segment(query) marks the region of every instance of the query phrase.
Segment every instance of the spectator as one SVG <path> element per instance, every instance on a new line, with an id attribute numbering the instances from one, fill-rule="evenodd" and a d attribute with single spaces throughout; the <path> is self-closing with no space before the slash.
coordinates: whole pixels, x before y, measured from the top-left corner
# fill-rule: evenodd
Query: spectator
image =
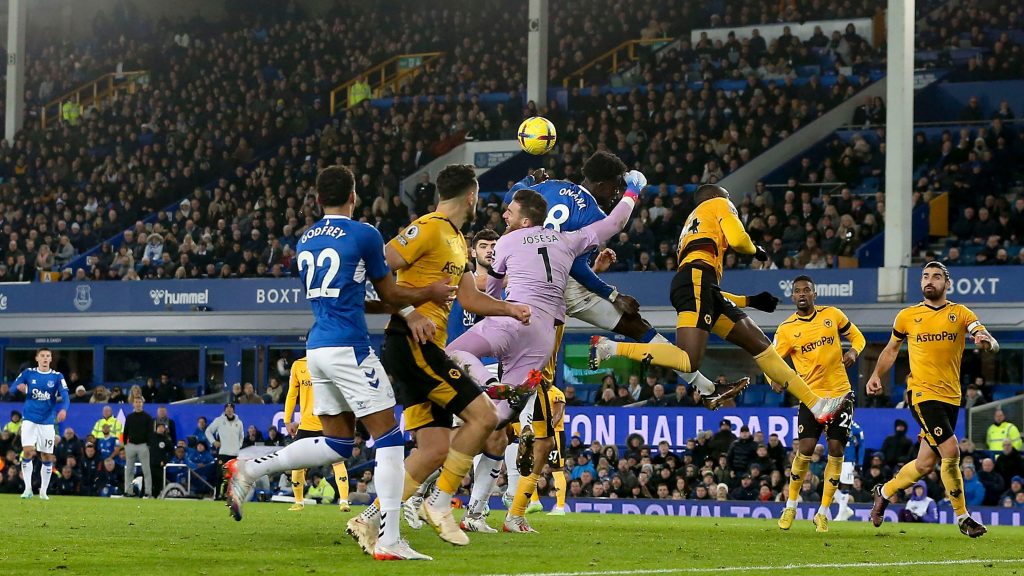
<path id="1" fill-rule="evenodd" d="M 56 493 L 63 495 L 79 495 L 80 485 L 79 479 L 75 476 L 73 466 L 64 465 L 56 482 Z"/>
<path id="2" fill-rule="evenodd" d="M 320 471 L 313 471 L 311 478 L 311 484 L 305 496 L 325 504 L 332 503 L 336 497 L 336 491 L 326 479 Z"/>
<path id="3" fill-rule="evenodd" d="M 647 401 L 646 405 L 649 407 L 656 407 L 661 408 L 670 406 L 671 404 L 669 400 L 665 395 L 664 386 L 661 384 L 654 384 L 652 391 L 652 396 Z"/>
<path id="4" fill-rule="evenodd" d="M 149 452 L 151 477 L 153 481 L 153 493 L 159 495 L 164 488 L 163 479 L 163 470 L 165 466 L 173 457 L 175 445 L 174 441 L 167 432 L 167 428 L 165 424 L 154 420 L 154 428 L 149 440 Z"/>
<path id="5" fill-rule="evenodd" d="M 186 460 L 190 470 L 200 477 L 215 490 L 219 466 L 216 461 L 211 451 L 207 450 L 207 444 L 198 442 L 194 449 L 188 450 L 186 456 Z M 204 486 L 193 486 L 193 491 L 197 493 L 207 493 L 209 490 Z"/>
<path id="6" fill-rule="evenodd" d="M 113 435 L 109 424 L 103 424 L 100 436 L 96 437 L 95 443 L 100 454 L 101 459 L 109 458 L 114 456 L 121 445 L 121 441 L 118 437 Z"/>
<path id="7" fill-rule="evenodd" d="M 729 495 L 731 500 L 748 501 L 753 501 L 758 499 L 759 488 L 754 487 L 750 473 L 745 472 L 740 475 L 740 482 L 738 486 L 731 491 Z"/>
<path id="8" fill-rule="evenodd" d="M 70 400 L 71 403 L 88 403 L 89 399 L 89 396 L 86 389 L 84 385 L 79 385 L 74 388 L 74 392 L 71 397 Z"/>
<path id="9" fill-rule="evenodd" d="M 997 505 L 1000 497 L 1005 490 L 1007 485 L 1003 477 L 995 471 L 994 461 L 990 458 L 985 458 L 981 461 L 982 469 L 978 474 L 978 478 L 985 488 L 985 498 L 984 502 L 986 506 L 990 506 Z"/>
<path id="10" fill-rule="evenodd" d="M 154 430 L 162 424 L 165 428 L 165 433 L 170 437 L 172 446 L 177 442 L 176 424 L 168 415 L 167 409 L 164 405 L 157 408 L 156 416 L 154 420 Z"/>
<path id="11" fill-rule="evenodd" d="M 894 433 L 884 439 L 881 450 L 884 458 L 884 463 L 891 468 L 894 467 L 899 463 L 905 463 L 909 460 L 913 447 L 911 440 L 906 436 L 907 430 L 907 422 L 901 419 L 896 419 L 894 423 Z"/>
<path id="12" fill-rule="evenodd" d="M 917 522 L 934 523 L 938 522 L 938 510 L 935 501 L 928 496 L 926 483 L 922 481 L 919 481 L 911 487 L 911 495 L 903 510 L 900 512 L 899 517 L 900 522 Z"/>
<path id="13" fill-rule="evenodd" d="M 263 396 L 264 403 L 275 404 L 280 404 L 282 395 L 284 391 L 284 387 L 281 386 L 280 380 L 274 377 L 270 377 L 269 380 L 267 389 Z"/>
<path id="14" fill-rule="evenodd" d="M 1024 461 L 1019 450 L 1014 446 L 1010 439 L 1004 440 L 1001 452 L 996 459 L 994 470 L 1001 475 L 1008 485 L 1011 478 L 1015 476 L 1024 476 Z"/>
<path id="15" fill-rule="evenodd" d="M 211 443 L 206 433 L 208 426 L 206 417 L 200 415 L 197 419 L 196 429 L 195 427 L 192 434 L 198 443 L 204 443 L 209 447 Z"/>
<path id="16" fill-rule="evenodd" d="M 576 391 L 575 387 L 571 385 L 567 385 L 565 388 L 564 393 L 566 400 L 566 405 L 575 407 L 578 406 L 586 406 L 585 402 L 576 396 Z"/>
<path id="17" fill-rule="evenodd" d="M 141 393 L 143 398 L 146 403 L 153 403 L 157 402 L 161 392 L 154 379 L 151 377 L 147 379 L 145 384 L 142 388 Z"/>
<path id="18" fill-rule="evenodd" d="M 92 430 L 92 435 L 99 439 L 103 434 L 103 427 L 108 425 L 113 436 L 120 436 L 123 432 L 123 426 L 113 415 L 112 409 L 109 405 L 102 408 L 102 417 L 96 421 Z"/>
<path id="19" fill-rule="evenodd" d="M 167 463 L 173 465 L 165 467 L 167 484 L 176 483 L 182 486 L 187 486 L 188 482 L 187 477 L 189 473 L 189 467 L 186 458 L 186 446 L 179 444 L 174 449 L 173 455 Z"/>
<path id="20" fill-rule="evenodd" d="M 257 429 L 255 425 L 251 424 L 249 425 L 242 443 L 242 448 L 264 444 L 264 439 L 262 433 Z"/>
<path id="21" fill-rule="evenodd" d="M 242 404 L 263 404 L 263 399 L 258 396 L 255 392 L 255 389 L 252 383 L 247 382 L 243 385 L 242 394 L 237 396 L 235 402 Z"/>
<path id="22" fill-rule="evenodd" d="M 720 422 L 720 428 L 708 442 L 708 452 L 712 457 L 716 458 L 720 455 L 727 453 L 734 442 L 737 438 L 732 431 L 732 426 L 729 420 L 723 418 Z"/>
<path id="23" fill-rule="evenodd" d="M 988 427 L 986 435 L 986 444 L 989 451 L 996 452 L 1002 451 L 1004 440 L 1009 440 L 1016 450 L 1022 450 L 1022 441 L 1021 434 L 1017 426 L 1006 420 L 1005 414 L 1001 408 L 997 408 L 993 415 L 994 422 Z"/>
<path id="24" fill-rule="evenodd" d="M 1000 499 L 1008 497 L 1016 501 L 1018 494 L 1024 492 L 1024 479 L 1020 476 L 1013 476 L 1009 483 L 1009 487 L 1005 493 L 1000 498 Z"/>
<path id="25" fill-rule="evenodd" d="M 81 472 L 81 476 L 79 489 L 81 494 L 87 496 L 97 496 L 100 488 L 98 484 L 100 470 L 103 466 L 103 459 L 99 453 L 95 444 L 88 441 L 84 444 L 83 456 L 79 463 L 79 468 Z"/>
<path id="26" fill-rule="evenodd" d="M 138 463 L 142 469 L 144 481 L 144 488 L 143 497 L 148 498 L 153 496 L 153 481 L 149 445 L 154 428 L 152 416 L 144 411 L 144 400 L 140 397 L 136 397 L 133 403 L 133 412 L 126 417 L 124 427 L 125 449 L 125 494 L 131 496 L 133 491 L 130 487 L 135 476 L 135 464 Z"/>
<path id="27" fill-rule="evenodd" d="M 748 427 L 745 425 L 740 428 L 740 435 L 738 439 L 733 442 L 728 451 L 727 458 L 729 469 L 738 475 L 748 470 L 751 463 L 755 461 L 757 448 L 757 444 L 753 441 Z"/>
<path id="28" fill-rule="evenodd" d="M 968 388 L 964 400 L 964 409 L 968 410 L 973 407 L 985 404 L 987 401 L 984 395 L 978 386 L 971 384 Z"/>
<path id="29" fill-rule="evenodd" d="M 629 402 L 642 402 L 648 400 L 651 396 L 653 392 L 650 388 L 643 383 L 641 383 L 639 376 L 633 374 L 629 376 L 627 388 L 630 399 Z"/>
<path id="30" fill-rule="evenodd" d="M 122 466 L 116 463 L 112 456 L 104 459 L 97 478 L 97 495 L 104 497 L 119 496 L 124 494 L 124 488 L 123 483 L 125 479 L 125 474 Z"/>

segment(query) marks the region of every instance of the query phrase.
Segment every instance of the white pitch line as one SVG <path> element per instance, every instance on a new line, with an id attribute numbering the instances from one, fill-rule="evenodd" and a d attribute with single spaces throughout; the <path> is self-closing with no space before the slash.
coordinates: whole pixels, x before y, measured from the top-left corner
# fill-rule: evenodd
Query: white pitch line
<path id="1" fill-rule="evenodd" d="M 1024 566 L 1024 559 L 964 559 L 960 560 L 920 561 L 878 562 L 794 564 L 779 565 L 715 567 L 699 568 L 695 567 L 681 568 L 626 570 L 596 571 L 502 574 L 491 574 L 486 576 L 624 576 L 654 574 L 672 574 L 749 571 L 758 570 L 781 570 L 869 568 L 890 567 L 933 566 L 975 564 L 1003 564 L 1016 563 Z"/>

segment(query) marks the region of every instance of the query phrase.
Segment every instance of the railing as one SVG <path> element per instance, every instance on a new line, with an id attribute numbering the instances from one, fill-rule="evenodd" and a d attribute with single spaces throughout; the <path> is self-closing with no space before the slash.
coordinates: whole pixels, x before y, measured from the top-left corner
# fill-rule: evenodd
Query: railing
<path id="1" fill-rule="evenodd" d="M 611 68 L 609 72 L 614 75 L 627 65 L 631 65 L 639 59 L 637 46 L 648 46 L 672 42 L 675 38 L 653 38 L 655 39 L 628 40 L 597 57 L 582 67 L 568 75 L 563 81 L 563 86 L 568 89 L 574 80 L 578 79 L 580 89 L 584 86 L 584 76 L 587 71 L 599 64 L 611 59 Z"/>
<path id="2" fill-rule="evenodd" d="M 391 58 L 365 71 L 356 77 L 334 88 L 330 94 L 330 111 L 332 115 L 349 107 L 349 94 L 359 81 L 364 80 L 369 82 L 373 96 L 380 96 L 388 89 L 396 93 L 403 83 L 417 76 L 428 66 L 443 56 L 444 52 L 428 52 L 426 53 L 402 54 Z"/>
<path id="3" fill-rule="evenodd" d="M 62 107 L 65 102 L 74 101 L 81 107 L 92 104 L 97 104 L 114 98 L 121 92 L 134 93 L 138 85 L 148 79 L 149 71 L 130 71 L 109 73 L 99 77 L 43 105 L 40 110 L 40 118 L 42 127 L 46 129 L 48 124 L 53 118 L 63 123 Z"/>

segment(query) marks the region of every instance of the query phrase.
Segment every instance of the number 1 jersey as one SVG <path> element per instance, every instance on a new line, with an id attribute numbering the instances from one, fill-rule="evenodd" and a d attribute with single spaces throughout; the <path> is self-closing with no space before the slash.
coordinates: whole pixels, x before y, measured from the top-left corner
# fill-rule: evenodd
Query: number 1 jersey
<path id="1" fill-rule="evenodd" d="M 311 303 L 315 320 L 307 341 L 307 349 L 330 347 L 368 348 L 370 343 L 365 317 L 365 280 L 378 281 L 390 272 L 384 257 L 384 245 L 380 233 L 370 225 L 354 221 L 347 217 L 338 215 L 326 215 L 302 235 L 296 247 L 298 269 L 306 289 L 306 297 Z"/>

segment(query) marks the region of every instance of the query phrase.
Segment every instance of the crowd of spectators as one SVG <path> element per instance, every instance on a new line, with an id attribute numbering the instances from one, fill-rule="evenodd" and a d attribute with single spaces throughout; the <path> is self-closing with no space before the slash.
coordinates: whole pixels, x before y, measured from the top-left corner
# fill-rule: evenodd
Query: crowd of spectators
<path id="1" fill-rule="evenodd" d="M 919 50 L 939 52 L 939 64 L 947 66 L 952 63 L 952 51 L 970 49 L 974 53 L 960 66 L 954 77 L 960 81 L 992 81 L 1018 79 L 1024 77 L 1024 59 L 1019 34 L 1024 26 L 1024 9 L 1015 4 L 995 4 L 981 0 L 966 0 L 955 5 L 941 6 L 935 13 L 926 18 L 926 24 L 916 36 L 915 43 Z"/>

